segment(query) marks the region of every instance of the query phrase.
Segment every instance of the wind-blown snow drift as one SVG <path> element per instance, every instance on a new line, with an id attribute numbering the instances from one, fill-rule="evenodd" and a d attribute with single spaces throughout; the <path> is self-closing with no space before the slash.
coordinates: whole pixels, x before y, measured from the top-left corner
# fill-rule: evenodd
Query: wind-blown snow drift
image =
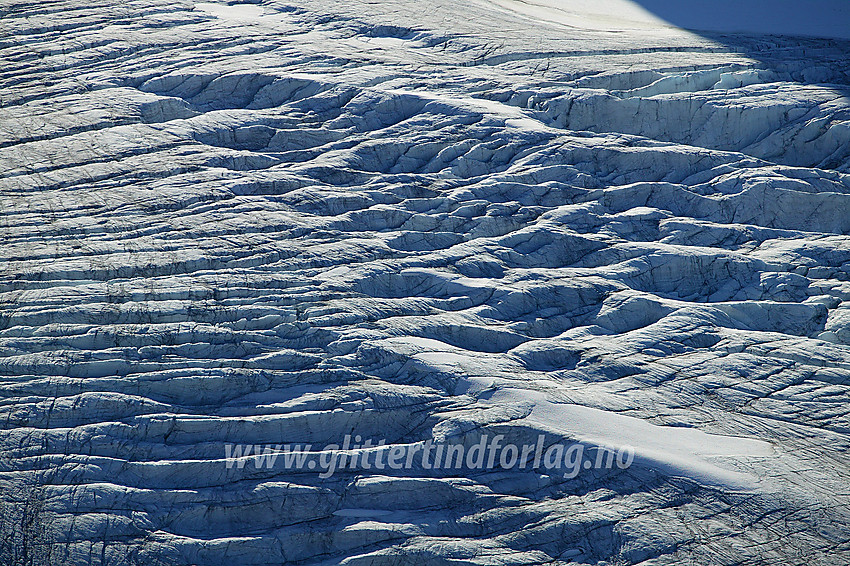
<path id="1" fill-rule="evenodd" d="M 662 23 L 664 12 L 638 20 L 618 10 L 618 25 L 576 8 L 568 16 L 506 0 L 198 3 L 167 0 L 2 3 L 0 349 L 2 486 L 27 478 L 46 482 L 64 557 L 74 564 L 665 564 L 836 564 L 850 559 L 849 442 L 850 300 L 850 43 L 839 39 L 746 34 L 695 35 Z M 589 469 L 571 479 L 547 469 L 343 470 L 325 479 L 315 471 L 226 466 L 225 444 L 332 444 L 351 433 L 405 447 L 432 439 L 470 444 L 483 434 L 531 443 L 542 434 L 590 446 L 633 445 L 637 456 L 629 469 Z"/>

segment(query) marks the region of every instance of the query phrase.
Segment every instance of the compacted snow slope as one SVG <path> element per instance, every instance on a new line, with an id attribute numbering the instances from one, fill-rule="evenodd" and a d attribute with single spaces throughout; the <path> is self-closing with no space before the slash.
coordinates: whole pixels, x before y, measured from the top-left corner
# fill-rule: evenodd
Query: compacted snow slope
<path id="1" fill-rule="evenodd" d="M 157 0 L 3 1 L 0 5 L 0 392 L 0 485 L 7 493 L 22 481 L 48 483 L 46 509 L 53 517 L 62 559 L 72 564 L 455 564 L 850 564 L 850 116 L 850 41 L 772 35 L 695 35 L 619 7 L 609 21 L 589 3 L 464 0 L 305 0 L 231 4 Z M 550 469 L 355 469 L 323 477 L 315 470 L 227 465 L 226 444 L 334 444 L 350 434 L 407 447 L 431 439 L 472 444 L 483 434 L 529 443 L 542 435 L 588 446 L 634 447 L 632 467 L 582 470 L 575 478 Z"/>

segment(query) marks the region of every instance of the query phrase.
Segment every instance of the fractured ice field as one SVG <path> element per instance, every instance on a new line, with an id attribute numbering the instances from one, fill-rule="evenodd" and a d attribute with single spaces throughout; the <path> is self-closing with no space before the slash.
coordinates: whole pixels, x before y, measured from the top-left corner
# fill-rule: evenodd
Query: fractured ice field
<path id="1" fill-rule="evenodd" d="M 23 485 L 38 485 L 55 547 L 52 565 L 443 565 L 845 565 L 850 563 L 850 7 L 843 0 L 719 2 L 702 16 L 681 9 L 689 2 L 605 0 L 259 0 L 249 3 L 176 0 L 0 0 L 0 499 L 15 502 Z M 635 450 L 632 465 L 583 469 L 574 478 L 546 466 L 344 469 L 324 478 L 316 470 L 227 464 L 226 445 L 340 444 L 348 434 L 408 449 L 429 441 L 473 446 L 483 434 L 521 445 L 537 440 Z"/>

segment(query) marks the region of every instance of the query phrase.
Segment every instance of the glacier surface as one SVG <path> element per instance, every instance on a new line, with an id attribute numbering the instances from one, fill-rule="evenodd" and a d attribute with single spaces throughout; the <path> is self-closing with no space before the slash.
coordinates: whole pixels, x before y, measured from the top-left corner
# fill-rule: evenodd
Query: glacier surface
<path id="1" fill-rule="evenodd" d="M 0 88 L 0 492 L 9 497 L 22 482 L 41 483 L 63 565 L 488 565 L 575 564 L 840 565 L 850 561 L 850 25 L 846 3 L 820 0 L 743 25 L 751 0 L 729 19 L 731 1 L 698 22 L 671 2 L 512 0 L 191 2 L 184 0 L 1 1 Z M 636 456 L 630 467 L 587 468 L 573 478 L 548 468 L 340 469 L 333 474 L 225 461 L 227 445 L 331 445 L 352 434 L 409 450 L 430 441 L 473 446 L 483 434 L 523 445 L 543 436 L 596 449 L 629 446 Z"/>

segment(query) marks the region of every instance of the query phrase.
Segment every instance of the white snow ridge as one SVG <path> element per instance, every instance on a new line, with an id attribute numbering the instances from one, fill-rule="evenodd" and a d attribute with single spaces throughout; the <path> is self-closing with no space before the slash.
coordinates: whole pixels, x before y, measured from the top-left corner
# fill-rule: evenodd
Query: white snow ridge
<path id="1" fill-rule="evenodd" d="M 850 7 L 846 0 L 674 2 L 670 0 L 252 0 L 1 0 L 0 10 L 0 481 L 0 566 L 539 565 L 847 565 L 850 561 Z"/>

